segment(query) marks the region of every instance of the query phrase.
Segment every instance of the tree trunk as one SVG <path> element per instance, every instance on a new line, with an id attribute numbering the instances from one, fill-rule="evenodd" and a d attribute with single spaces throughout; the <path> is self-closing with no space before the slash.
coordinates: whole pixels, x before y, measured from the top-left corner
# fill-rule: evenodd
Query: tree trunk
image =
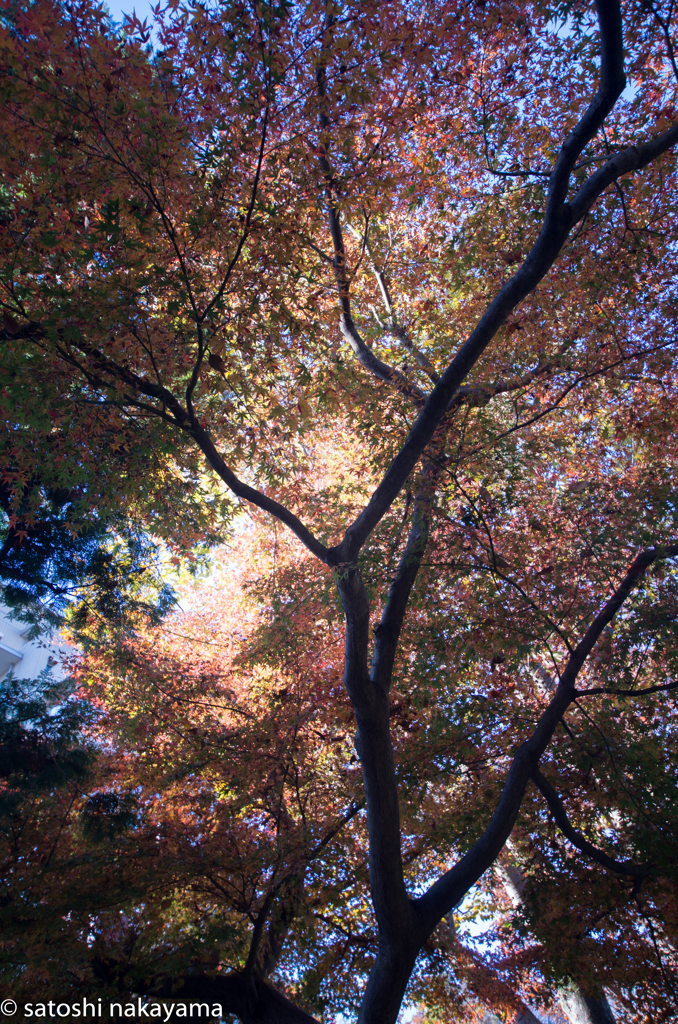
<path id="1" fill-rule="evenodd" d="M 542 1021 L 538 1018 L 526 1007 L 519 1011 L 515 1018 L 513 1019 L 512 1024 L 542 1024 Z M 481 1024 L 502 1024 L 500 1019 L 492 1010 L 487 1010 L 482 1019 Z"/>
<path id="2" fill-rule="evenodd" d="M 586 995 L 579 985 L 572 981 L 569 986 L 559 987 L 559 1001 L 561 1007 L 571 1024 L 615 1024 L 615 1018 L 606 996 L 603 992 L 598 998 Z"/>
<path id="3" fill-rule="evenodd" d="M 616 1024 L 615 1018 L 607 998 L 603 992 L 597 997 L 587 995 L 574 979 L 558 988 L 559 1003 L 570 1024 Z M 503 853 L 498 862 L 498 871 L 503 880 L 505 888 L 513 904 L 517 907 L 522 903 L 525 884 L 524 877 L 519 867 L 512 861 L 511 857 Z"/>

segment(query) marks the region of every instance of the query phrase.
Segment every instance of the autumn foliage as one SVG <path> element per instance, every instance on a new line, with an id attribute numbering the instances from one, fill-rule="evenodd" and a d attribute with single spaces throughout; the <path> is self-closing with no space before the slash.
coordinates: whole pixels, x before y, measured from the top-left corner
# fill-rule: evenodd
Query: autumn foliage
<path id="1" fill-rule="evenodd" d="M 675 1020 L 678 918 L 675 859 L 678 482 L 676 478 L 677 73 L 674 11 L 651 0 L 564 2 L 168 2 L 148 25 L 131 16 L 117 27 L 96 3 L 4 2 L 0 38 L 0 251 L 3 570 L 6 562 L 39 600 L 47 593 L 36 537 L 62 538 L 70 577 L 68 628 L 81 647 L 70 697 L 13 690 L 3 707 L 3 801 L 2 980 L 18 999 L 91 995 L 211 999 L 247 1024 L 356 1015 L 362 1024 L 394 1024 L 404 999 L 432 1024 L 486 1014 L 527 1024 L 550 1014 L 589 1024 Z M 173 577 L 181 606 L 157 621 L 146 554 Z M 78 538 L 96 538 L 97 597 L 87 583 Z M 125 537 L 133 553 L 110 566 Z"/>

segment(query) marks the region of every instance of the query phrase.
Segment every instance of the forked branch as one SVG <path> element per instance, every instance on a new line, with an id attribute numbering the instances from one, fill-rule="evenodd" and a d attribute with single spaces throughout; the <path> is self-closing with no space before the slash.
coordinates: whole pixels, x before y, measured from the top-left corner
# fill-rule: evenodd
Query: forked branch
<path id="1" fill-rule="evenodd" d="M 368 228 L 366 224 L 364 239 L 364 245 L 370 258 L 374 275 L 378 285 L 387 317 L 385 329 L 391 332 L 412 356 L 434 384 L 438 381 L 439 377 L 428 357 L 415 346 L 407 331 L 398 320 L 385 273 L 378 262 L 368 235 Z M 351 229 L 353 234 L 359 237 L 358 233 L 355 229 Z"/>
<path id="2" fill-rule="evenodd" d="M 567 203 L 571 172 L 583 150 L 600 128 L 624 88 L 621 9 L 617 0 L 596 0 L 601 42 L 601 74 L 599 87 L 589 106 L 575 128 L 562 145 L 551 174 L 545 216 L 538 238 L 521 266 L 494 298 L 465 343 L 461 347 L 429 395 L 405 442 L 376 489 L 367 505 L 348 529 L 336 552 L 339 561 L 349 561 L 355 558 L 367 538 L 391 505 L 432 438 L 457 390 L 513 310 L 545 276 L 556 260 L 572 228 L 616 177 L 640 166 L 641 156 L 633 167 L 630 156 L 620 162 L 618 157 L 593 175 L 579 191 L 573 205 Z M 642 148 L 645 164 L 678 141 L 678 125 L 674 135 L 669 132 L 660 144 L 658 139 Z"/>
<path id="3" fill-rule="evenodd" d="M 678 545 L 664 548 L 657 547 L 642 552 L 633 560 L 622 581 L 597 615 L 567 661 L 552 699 L 540 718 L 531 736 L 519 747 L 514 756 L 496 809 L 485 831 L 473 848 L 451 869 L 435 882 L 415 903 L 427 935 L 492 864 L 510 835 L 518 816 L 526 787 L 564 714 L 577 696 L 575 685 L 578 675 L 605 628 L 612 620 L 653 562 L 678 555 Z"/>
<path id="4" fill-rule="evenodd" d="M 321 132 L 319 166 L 325 185 L 326 208 L 334 252 L 333 261 L 334 274 L 340 309 L 340 330 L 363 366 L 374 376 L 395 386 L 397 390 L 420 407 L 424 404 L 425 396 L 418 386 L 409 381 L 406 376 L 377 357 L 365 343 L 354 322 L 351 309 L 350 290 L 346 251 L 339 203 L 336 193 L 336 180 L 329 158 L 329 138 L 330 120 L 326 110 L 327 96 L 326 65 L 329 58 L 330 39 L 335 20 L 328 4 L 320 56 L 316 74 L 318 94 L 321 104 L 319 117 Z"/>

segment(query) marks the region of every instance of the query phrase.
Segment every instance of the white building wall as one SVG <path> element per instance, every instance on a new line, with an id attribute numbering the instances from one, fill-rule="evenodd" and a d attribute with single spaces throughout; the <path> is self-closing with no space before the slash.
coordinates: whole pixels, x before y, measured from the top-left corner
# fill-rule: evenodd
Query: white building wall
<path id="1" fill-rule="evenodd" d="M 7 609 L 0 602 L 0 681 L 12 668 L 14 679 L 35 679 L 47 668 L 56 682 L 66 675 L 62 660 L 73 651 L 56 636 L 41 636 L 33 640 L 27 641 L 26 637 L 31 627 L 11 618 Z"/>

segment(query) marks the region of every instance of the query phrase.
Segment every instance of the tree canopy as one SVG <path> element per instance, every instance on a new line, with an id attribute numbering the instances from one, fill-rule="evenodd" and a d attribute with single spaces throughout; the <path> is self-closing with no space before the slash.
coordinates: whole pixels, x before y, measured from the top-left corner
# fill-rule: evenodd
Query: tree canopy
<path id="1" fill-rule="evenodd" d="M 432 1022 L 488 1012 L 526 1024 L 549 1011 L 587 1022 L 675 1020 L 678 918 L 675 858 L 678 493 L 675 450 L 678 74 L 673 6 L 645 0 L 583 2 L 246 0 L 159 5 L 151 26 L 132 16 L 117 26 L 97 3 L 5 0 L 0 31 L 0 250 L 3 573 L 17 592 L 37 595 L 90 577 L 100 598 L 71 611 L 71 629 L 89 648 L 75 669 L 79 700 L 14 693 L 2 736 L 22 752 L 15 770 L 2 759 L 4 864 L 2 967 L 7 986 L 24 998 L 98 994 L 210 1000 L 248 1024 L 353 1014 L 363 1024 L 393 1024 L 406 998 Z M 123 578 L 145 573 L 146 543 L 189 565 L 218 537 L 228 540 L 208 579 L 160 626 Z M 480 943 L 464 922 L 478 912 L 492 922 Z M 128 541 L 114 573 L 107 536 Z"/>

